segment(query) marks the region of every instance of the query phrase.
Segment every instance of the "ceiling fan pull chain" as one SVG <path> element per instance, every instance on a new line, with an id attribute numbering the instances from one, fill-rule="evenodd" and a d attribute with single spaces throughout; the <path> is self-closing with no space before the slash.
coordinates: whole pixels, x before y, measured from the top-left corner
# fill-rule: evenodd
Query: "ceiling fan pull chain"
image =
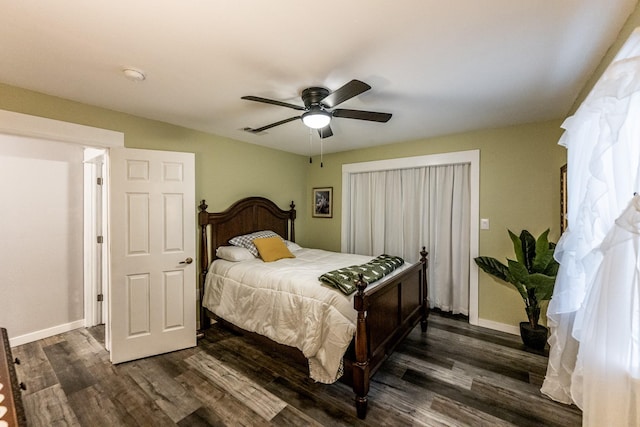
<path id="1" fill-rule="evenodd" d="M 323 167 L 323 141 L 322 134 L 320 139 L 321 147 L 321 161 L 320 165 L 322 169 Z"/>
<path id="2" fill-rule="evenodd" d="M 309 130 L 309 152 L 310 154 L 309 159 L 309 163 L 312 164 L 312 133 L 313 131 L 310 127 Z"/>

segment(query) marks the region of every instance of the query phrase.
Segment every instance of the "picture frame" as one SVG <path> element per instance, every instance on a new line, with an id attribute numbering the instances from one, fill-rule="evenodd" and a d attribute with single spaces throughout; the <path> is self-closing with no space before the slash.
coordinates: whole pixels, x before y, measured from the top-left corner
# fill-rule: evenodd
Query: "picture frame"
<path id="1" fill-rule="evenodd" d="M 560 217 L 560 227 L 561 235 L 566 230 L 568 226 L 567 211 L 567 163 L 561 167 L 560 172 L 560 210 L 561 214 Z"/>
<path id="2" fill-rule="evenodd" d="M 333 210 L 333 187 L 319 187 L 317 188 L 313 188 L 312 203 L 312 217 L 317 218 L 332 218 Z"/>

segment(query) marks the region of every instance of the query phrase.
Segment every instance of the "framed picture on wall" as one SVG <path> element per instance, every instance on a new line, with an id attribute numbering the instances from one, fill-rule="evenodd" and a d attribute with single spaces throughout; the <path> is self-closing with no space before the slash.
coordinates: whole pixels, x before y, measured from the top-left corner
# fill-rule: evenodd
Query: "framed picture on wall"
<path id="1" fill-rule="evenodd" d="M 312 216 L 316 218 L 332 218 L 333 202 L 332 204 L 333 194 L 333 187 L 322 187 L 320 188 L 313 188 L 313 197 Z"/>
<path id="2" fill-rule="evenodd" d="M 561 185 L 560 185 L 561 215 L 560 219 L 561 221 L 560 228 L 562 234 L 567 228 L 567 163 L 561 167 L 560 181 Z"/>

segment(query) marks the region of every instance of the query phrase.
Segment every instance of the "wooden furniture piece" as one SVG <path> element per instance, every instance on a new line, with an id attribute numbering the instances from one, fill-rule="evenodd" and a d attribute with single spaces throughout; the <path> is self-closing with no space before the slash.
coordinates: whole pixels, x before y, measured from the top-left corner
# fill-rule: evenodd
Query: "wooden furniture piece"
<path id="1" fill-rule="evenodd" d="M 12 356 L 7 332 L 5 328 L 0 328 L 0 337 L 2 344 L 0 351 L 0 426 L 3 422 L 10 427 L 19 426 L 26 426 L 26 419 L 21 396 L 21 390 L 25 388 L 23 384 L 18 384 L 14 363 L 19 363 L 18 359 L 13 360 Z"/>
<path id="2" fill-rule="evenodd" d="M 427 253 L 423 247 L 420 260 L 401 273 L 385 279 L 374 288 L 367 290 L 367 284 L 361 281 L 357 283 L 357 291 L 354 296 L 354 308 L 357 312 L 356 333 L 351 345 L 344 356 L 344 374 L 341 380 L 352 386 L 355 394 L 355 401 L 358 417 L 362 419 L 366 416 L 370 378 L 399 343 L 420 321 L 422 332 L 426 331 L 429 311 L 427 299 Z M 205 281 L 211 258 L 215 259 L 215 249 L 222 245 L 229 245 L 228 241 L 235 236 L 263 230 L 272 230 L 287 240 L 295 241 L 295 232 L 294 223 L 296 216 L 295 206 L 292 201 L 289 210 L 283 210 L 270 200 L 260 197 L 250 197 L 238 201 L 223 212 L 209 213 L 204 199 L 200 204 L 199 220 L 201 240 L 200 247 L 201 277 L 200 302 L 203 298 Z M 214 314 L 202 306 L 201 311 L 201 327 L 204 329 L 210 326 L 210 318 L 215 318 Z M 298 350 L 293 348 L 294 353 L 302 353 Z"/>

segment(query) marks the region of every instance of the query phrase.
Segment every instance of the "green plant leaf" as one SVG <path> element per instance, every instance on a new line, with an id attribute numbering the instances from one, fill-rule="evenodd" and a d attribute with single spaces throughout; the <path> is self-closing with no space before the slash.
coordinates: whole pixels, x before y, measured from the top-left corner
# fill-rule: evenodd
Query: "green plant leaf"
<path id="1" fill-rule="evenodd" d="M 520 294 L 527 305 L 528 298 L 526 285 L 528 281 L 529 274 L 524 264 L 517 261 L 508 259 L 508 267 L 507 278 L 510 283 L 514 285 Z"/>
<path id="2" fill-rule="evenodd" d="M 520 240 L 522 244 L 523 261 L 519 261 L 525 265 L 528 272 L 532 273 L 533 271 L 534 260 L 536 255 L 536 239 L 532 236 L 530 232 L 526 230 L 522 230 L 520 236 Z"/>
<path id="3" fill-rule="evenodd" d="M 513 246 L 517 261 L 524 264 L 525 263 L 524 256 L 522 249 L 522 243 L 520 238 L 512 232 L 508 230 L 509 235 L 513 243 Z"/>
<path id="4" fill-rule="evenodd" d="M 552 259 L 549 263 L 546 268 L 542 273 L 548 276 L 555 277 L 557 276 L 560 264 L 553 258 L 553 253 L 552 255 Z"/>
<path id="5" fill-rule="evenodd" d="M 551 299 L 556 279 L 555 276 L 550 276 L 540 273 L 536 273 L 529 276 L 527 286 L 528 287 L 534 290 L 535 295 L 538 301 L 547 300 Z"/>
<path id="6" fill-rule="evenodd" d="M 548 265 L 553 259 L 553 251 L 550 251 L 548 239 L 548 234 L 550 230 L 548 229 L 540 235 L 536 241 L 535 246 L 535 255 L 531 272 L 540 273 L 545 271 Z"/>
<path id="7" fill-rule="evenodd" d="M 483 256 L 474 258 L 474 260 L 480 269 L 489 274 L 499 279 L 504 281 L 508 281 L 507 278 L 508 267 L 496 259 L 491 257 L 486 257 Z"/>
<path id="8" fill-rule="evenodd" d="M 548 276 L 556 277 L 559 269 L 559 264 L 556 260 L 554 256 L 555 252 L 556 244 L 552 242 L 549 242 L 549 251 L 551 254 L 551 259 L 547 265 L 543 273 Z"/>
<path id="9" fill-rule="evenodd" d="M 508 269 L 509 275 L 507 276 L 512 278 L 511 283 L 521 283 L 526 284 L 529 273 L 525 265 L 515 260 L 507 259 L 508 263 Z"/>

